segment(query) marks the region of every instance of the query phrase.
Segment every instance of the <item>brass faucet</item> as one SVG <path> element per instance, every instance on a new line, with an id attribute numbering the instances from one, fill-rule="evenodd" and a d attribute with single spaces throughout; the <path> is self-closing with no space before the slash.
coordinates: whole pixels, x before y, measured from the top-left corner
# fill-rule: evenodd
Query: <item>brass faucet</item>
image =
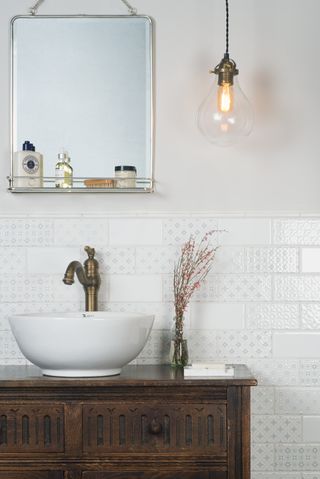
<path id="1" fill-rule="evenodd" d="M 72 285 L 74 282 L 74 275 L 76 274 L 80 283 L 82 284 L 85 291 L 85 311 L 98 311 L 98 292 L 101 282 L 99 271 L 99 262 L 94 258 L 95 254 L 95 249 L 88 246 L 85 246 L 84 250 L 88 253 L 88 259 L 84 262 L 84 266 L 78 261 L 72 261 L 67 268 L 63 280 L 66 285 Z"/>

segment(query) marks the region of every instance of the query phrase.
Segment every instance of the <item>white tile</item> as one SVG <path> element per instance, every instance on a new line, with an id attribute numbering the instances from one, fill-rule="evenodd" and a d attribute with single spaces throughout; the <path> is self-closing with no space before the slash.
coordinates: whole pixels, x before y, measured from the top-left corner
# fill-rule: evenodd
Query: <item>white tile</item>
<path id="1" fill-rule="evenodd" d="M 191 234 L 196 238 L 201 239 L 206 234 L 211 231 L 214 231 L 218 229 L 218 223 L 216 218 L 199 218 L 195 217 L 185 218 L 170 218 L 163 221 L 163 243 L 166 244 L 173 245 L 177 244 L 180 245 L 189 240 Z M 218 234 L 212 234 L 212 244 L 216 246 L 218 239 Z"/>
<path id="2" fill-rule="evenodd" d="M 285 244 L 289 245 L 293 244 L 300 245 L 320 245 L 320 220 L 298 219 L 278 219 L 274 221 L 274 235 L 273 240 L 275 244 Z"/>
<path id="3" fill-rule="evenodd" d="M 110 285 L 110 291 L 109 300 L 112 302 L 132 302 L 130 301 L 139 302 L 157 302 L 162 300 L 162 291 L 161 276 L 155 275 L 112 275 L 109 277 Z"/>
<path id="4" fill-rule="evenodd" d="M 251 479 L 301 479 L 300 473 L 273 473 L 275 472 L 269 473 L 257 473 L 253 472 L 251 475 Z M 307 479 L 320 479 L 320 478 L 313 478 L 310 476 L 311 477 Z"/>
<path id="5" fill-rule="evenodd" d="M 320 272 L 320 248 L 302 248 L 301 253 L 301 263 L 302 273 L 313 273 Z"/>
<path id="6" fill-rule="evenodd" d="M 299 268 L 299 264 L 298 249 L 294 248 L 246 248 L 246 272 L 255 273 L 291 273 L 298 272 Z"/>
<path id="7" fill-rule="evenodd" d="M 224 358 L 228 363 L 228 358 L 266 358 L 271 357 L 271 332 L 265 331 L 243 331 L 240 330 L 236 331 L 220 331 L 216 333 L 217 337 L 217 349 L 219 357 Z"/>
<path id="8" fill-rule="evenodd" d="M 251 463 L 252 471 L 261 471 L 266 472 L 274 470 L 274 444 L 252 444 L 251 453 Z"/>
<path id="9" fill-rule="evenodd" d="M 26 249 L 22 247 L 12 247 L 2 246 L 0 250 L 0 262 L 2 271 L 7 271 L 11 275 L 17 275 L 26 273 Z"/>
<path id="10" fill-rule="evenodd" d="M 228 302 L 259 301 L 266 301 L 271 300 L 272 291 L 271 290 L 271 276 L 265 275 L 245 275 L 241 274 L 237 275 L 227 274 L 229 275 L 220 274 L 208 276 L 206 280 L 198 291 L 194 294 L 194 299 L 198 301 L 224 301 Z"/>
<path id="11" fill-rule="evenodd" d="M 294 304 L 260 303 L 262 304 L 248 304 L 246 307 L 246 316 L 247 328 L 252 329 L 299 329 L 299 305 Z"/>
<path id="12" fill-rule="evenodd" d="M 190 306 L 190 325 L 192 329 L 208 329 L 206 330 L 215 329 L 242 329 L 244 326 L 244 305 L 240 304 L 229 303 L 197 302 L 193 302 Z"/>
<path id="13" fill-rule="evenodd" d="M 258 415 L 263 414 L 274 414 L 274 387 L 265 387 L 259 386 L 252 388 L 251 393 L 251 410 L 252 414 Z"/>
<path id="14" fill-rule="evenodd" d="M 132 274 L 136 272 L 136 264 L 135 247 L 100 247 L 96 252 L 96 258 L 99 264 L 100 273 L 105 274 Z M 87 257 L 87 253 L 85 251 L 81 251 L 81 261 L 85 261 Z"/>
<path id="15" fill-rule="evenodd" d="M 255 443 L 298 443 L 302 441 L 302 421 L 300 416 L 290 416 L 268 415 L 252 415 L 251 425 L 252 441 Z"/>
<path id="16" fill-rule="evenodd" d="M 291 276 L 276 276 L 274 280 L 275 284 L 275 299 L 278 301 L 320 301 L 320 275 L 314 275 L 302 276 L 293 275 Z"/>
<path id="17" fill-rule="evenodd" d="M 238 218 L 236 219 L 219 219 L 218 226 L 219 230 L 226 230 L 226 232 L 220 235 L 220 240 L 222 245 L 266 245 L 271 243 L 271 222 L 267 219 L 246 219 Z"/>
<path id="18" fill-rule="evenodd" d="M 320 445 L 320 416 L 303 416 L 303 442 L 310 443 L 319 443 Z"/>
<path id="19" fill-rule="evenodd" d="M 100 218 L 92 218 L 81 217 L 77 218 L 72 218 L 54 219 L 54 241 L 57 246 L 78 246 L 83 249 L 86 245 L 93 247 L 98 251 L 99 246 L 105 246 L 108 242 L 108 227 L 107 220 Z"/>
<path id="20" fill-rule="evenodd" d="M 205 330 L 191 330 L 189 333 L 188 346 L 189 344 L 189 358 L 191 362 L 198 361 L 213 361 L 219 359 L 219 354 L 217 346 L 217 337 L 215 331 Z"/>
<path id="21" fill-rule="evenodd" d="M 320 304 L 318 303 L 315 303 L 311 304 L 302 304 L 301 307 L 301 325 L 303 329 L 313 329 L 315 330 L 320 329 Z"/>
<path id="22" fill-rule="evenodd" d="M 320 473 L 319 471 L 315 471 L 312 473 L 303 473 L 302 475 L 302 479 L 320 479 Z"/>
<path id="23" fill-rule="evenodd" d="M 217 249 L 210 273 L 245 273 L 245 259 L 244 248 L 234 247 L 223 247 Z"/>
<path id="24" fill-rule="evenodd" d="M 315 357 L 313 358 L 319 357 L 320 345 L 320 333 L 316 332 L 281 332 L 273 334 L 273 353 L 275 357 L 294 358 L 300 357 L 304 358 Z"/>
<path id="25" fill-rule="evenodd" d="M 123 219 L 117 218 L 109 219 L 109 237 L 110 245 L 158 245 L 162 243 L 162 219 L 146 219 L 148 218 L 136 219 L 129 218 Z"/>
<path id="26" fill-rule="evenodd" d="M 72 261 L 80 259 L 80 248 L 78 247 L 73 248 L 67 247 L 51 247 L 41 248 L 27 248 L 27 269 L 29 274 L 60 274 L 62 279 L 68 264 Z"/>
<path id="27" fill-rule="evenodd" d="M 177 246 L 142 246 L 136 248 L 136 270 L 137 274 L 172 274 L 174 270 L 174 266 L 180 254 L 180 248 Z"/>
<path id="28" fill-rule="evenodd" d="M 41 218 L 37 219 L 29 219 L 31 218 L 19 219 L 15 218 L 9 219 L 0 218 L 0 245 L 13 247 L 16 246 L 38 246 L 53 245 L 53 221 Z"/>
<path id="29" fill-rule="evenodd" d="M 302 444 L 298 445 L 289 445 L 291 444 L 283 445 L 279 444 L 275 449 L 275 471 L 319 471 L 320 467 L 320 447 L 314 446 L 306 446 Z"/>
<path id="30" fill-rule="evenodd" d="M 309 415 L 311 414 L 320 415 L 320 388 L 275 388 L 275 411 L 279 414 L 298 414 Z"/>
<path id="31" fill-rule="evenodd" d="M 299 385 L 299 361 L 291 359 L 259 359 L 251 360 L 249 359 L 245 361 L 252 373 L 258 380 L 258 384 L 264 386 L 275 386 L 284 385 L 295 386 Z"/>
<path id="32" fill-rule="evenodd" d="M 109 302 L 105 303 L 102 303 L 99 309 L 112 311 L 119 312 L 136 312 L 146 314 L 151 314 L 155 315 L 155 321 L 152 329 L 165 329 L 169 330 L 173 327 L 174 309 L 172 303 L 158 302 L 159 303 L 151 302 L 140 302 L 134 303 L 122 302 L 118 303 L 114 302 Z"/>
<path id="33" fill-rule="evenodd" d="M 303 386 L 320 386 L 320 359 L 301 359 L 300 362 L 300 384 Z"/>

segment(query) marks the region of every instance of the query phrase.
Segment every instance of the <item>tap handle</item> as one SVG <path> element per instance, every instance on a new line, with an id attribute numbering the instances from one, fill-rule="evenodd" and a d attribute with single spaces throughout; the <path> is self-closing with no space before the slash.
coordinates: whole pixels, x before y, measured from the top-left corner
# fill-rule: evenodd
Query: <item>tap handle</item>
<path id="1" fill-rule="evenodd" d="M 89 259 L 93 259 L 95 255 L 95 249 L 90 247 L 91 246 L 85 246 L 84 250 L 87 252 L 88 256 Z"/>

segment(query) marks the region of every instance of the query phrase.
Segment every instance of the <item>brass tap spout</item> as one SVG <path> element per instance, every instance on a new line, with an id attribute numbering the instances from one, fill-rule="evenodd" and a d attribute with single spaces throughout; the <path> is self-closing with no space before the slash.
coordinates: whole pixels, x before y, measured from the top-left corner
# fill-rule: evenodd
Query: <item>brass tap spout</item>
<path id="1" fill-rule="evenodd" d="M 82 284 L 85 291 L 85 307 L 86 311 L 98 311 L 98 292 L 101 282 L 99 271 L 99 262 L 94 258 L 95 254 L 95 249 L 88 246 L 84 248 L 88 255 L 88 259 L 84 262 L 84 266 L 78 261 L 72 261 L 67 268 L 63 280 L 66 285 L 73 285 L 75 273 L 79 281 Z"/>

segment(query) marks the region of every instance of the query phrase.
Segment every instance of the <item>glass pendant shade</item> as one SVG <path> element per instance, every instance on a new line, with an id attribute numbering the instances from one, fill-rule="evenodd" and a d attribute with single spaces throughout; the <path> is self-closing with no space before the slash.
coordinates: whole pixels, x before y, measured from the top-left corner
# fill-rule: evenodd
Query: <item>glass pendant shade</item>
<path id="1" fill-rule="evenodd" d="M 200 130 L 207 139 L 209 141 L 219 146 L 231 146 L 239 142 L 244 137 L 250 134 L 253 126 L 253 110 L 251 105 L 239 86 L 238 79 L 235 75 L 231 82 L 219 82 L 219 78 L 217 75 L 216 81 L 209 94 L 200 107 L 198 115 L 198 126 Z"/>

